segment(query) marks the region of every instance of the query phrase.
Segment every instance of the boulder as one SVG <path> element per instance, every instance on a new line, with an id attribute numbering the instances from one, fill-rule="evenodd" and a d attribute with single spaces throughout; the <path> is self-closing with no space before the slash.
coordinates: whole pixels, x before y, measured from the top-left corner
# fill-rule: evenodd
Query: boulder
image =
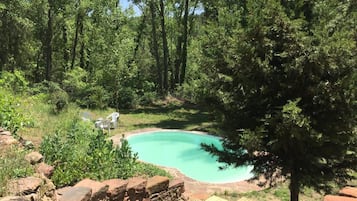
<path id="1" fill-rule="evenodd" d="M 54 167 L 49 165 L 42 162 L 43 163 L 41 163 L 37 166 L 36 171 L 37 173 L 42 174 L 46 177 L 49 178 L 51 177 L 54 171 Z"/>
<path id="2" fill-rule="evenodd" d="M 5 130 L 1 131 L 0 129 L 0 135 L 4 135 L 11 136 L 12 135 L 10 131 L 3 131 Z"/>
<path id="3" fill-rule="evenodd" d="M 61 188 L 57 189 L 57 195 L 60 196 L 66 193 L 68 192 L 66 191 L 68 191 L 73 187 L 69 186 L 68 186 Z"/>
<path id="4" fill-rule="evenodd" d="M 0 132 L 1 132 L 5 131 L 4 128 L 0 127 Z"/>
<path id="5" fill-rule="evenodd" d="M 102 182 L 103 184 L 108 185 L 107 196 L 107 197 L 109 200 L 110 201 L 123 201 L 128 183 L 128 181 L 119 179 L 112 179 L 110 180 L 106 180 Z"/>
<path id="6" fill-rule="evenodd" d="M 77 183 L 74 187 L 84 187 L 91 188 L 92 192 L 91 199 L 92 201 L 96 201 L 105 199 L 108 189 L 108 185 L 104 184 L 100 182 L 89 179 L 85 179 Z"/>
<path id="7" fill-rule="evenodd" d="M 147 184 L 147 180 L 140 177 L 133 177 L 135 178 L 130 178 L 128 181 L 127 189 L 127 193 L 129 197 L 129 200 L 143 200 L 141 199 L 145 197 L 145 189 Z"/>
<path id="8" fill-rule="evenodd" d="M 25 160 L 26 160 L 32 164 L 32 165 L 42 162 L 43 158 L 43 155 L 38 152 L 34 151 L 35 152 L 32 152 L 28 154 L 25 156 Z"/>
<path id="9" fill-rule="evenodd" d="M 37 191 L 36 195 L 37 197 L 38 198 L 33 200 L 50 201 L 58 201 L 56 189 L 56 187 L 53 183 L 52 181 L 45 177 L 43 177 L 43 182 L 42 184 Z"/>
<path id="10" fill-rule="evenodd" d="M 58 191 L 59 197 L 60 195 L 59 201 L 90 201 L 92 192 L 91 188 L 85 187 L 66 187 L 65 189 L 59 190 Z"/>
<path id="11" fill-rule="evenodd" d="M 8 184 L 8 190 L 11 194 L 18 195 L 27 195 L 33 193 L 35 193 L 39 187 L 42 183 L 42 179 L 35 177 L 29 177 L 25 178 L 21 178 L 16 180 L 9 181 L 11 182 Z"/>
<path id="12" fill-rule="evenodd" d="M 184 185 L 184 181 L 180 179 L 173 179 L 175 180 L 171 180 L 169 184 L 169 188 L 170 190 L 177 189 L 179 194 L 180 192 L 181 194 L 185 192 Z"/>
<path id="13" fill-rule="evenodd" d="M 169 186 L 169 178 L 161 176 L 156 176 L 152 177 L 147 180 L 146 191 L 148 194 L 149 195 L 156 193 L 162 192 L 167 190 Z"/>
<path id="14" fill-rule="evenodd" d="M 0 135 L 0 145 L 6 145 L 19 144 L 18 140 L 16 140 L 13 136 L 9 135 Z"/>
<path id="15" fill-rule="evenodd" d="M 343 196 L 328 195 L 326 196 L 325 196 L 323 201 L 357 201 L 357 198 L 355 198 Z"/>
<path id="16" fill-rule="evenodd" d="M 347 196 L 355 198 L 357 198 L 357 187 L 345 187 L 339 191 L 339 194 L 343 196 Z"/>

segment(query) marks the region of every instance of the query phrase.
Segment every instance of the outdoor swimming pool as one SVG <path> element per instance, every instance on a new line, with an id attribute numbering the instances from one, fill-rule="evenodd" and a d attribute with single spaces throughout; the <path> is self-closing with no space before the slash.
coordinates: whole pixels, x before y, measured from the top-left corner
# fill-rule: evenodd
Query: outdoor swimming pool
<path id="1" fill-rule="evenodd" d="M 250 166 L 243 166 L 236 168 L 231 168 L 224 170 L 219 170 L 220 163 L 216 161 L 216 157 L 211 156 L 210 154 L 201 149 L 200 143 L 213 144 L 217 147 L 222 147 L 218 137 L 207 135 L 197 134 L 192 132 L 164 130 L 144 133 L 130 136 L 127 139 L 134 152 L 138 152 L 139 160 L 163 166 L 176 168 L 189 177 L 199 181 L 213 183 L 224 183 L 235 182 L 249 179 L 254 175 L 250 172 L 253 168 Z"/>

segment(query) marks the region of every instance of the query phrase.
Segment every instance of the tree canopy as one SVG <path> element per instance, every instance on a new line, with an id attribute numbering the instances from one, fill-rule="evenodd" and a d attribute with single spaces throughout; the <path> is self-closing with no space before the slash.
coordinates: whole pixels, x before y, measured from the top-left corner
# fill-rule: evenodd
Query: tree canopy
<path id="1" fill-rule="evenodd" d="M 323 1 L 314 3 L 303 1 L 290 2 L 266 0 L 268 1 L 248 1 L 242 10 L 236 9 L 237 4 L 231 4 L 226 7 L 217 7 L 217 16 L 206 24 L 211 28 L 207 33 L 205 55 L 208 68 L 208 73 L 211 77 L 209 103 L 222 114 L 222 119 L 232 131 L 223 137 L 224 150 L 218 150 L 215 146 L 204 145 L 205 149 L 219 156 L 219 160 L 230 165 L 240 165 L 245 164 L 254 165 L 254 172 L 258 175 L 264 174 L 267 179 L 272 182 L 278 177 L 284 176 L 290 179 L 291 200 L 298 200 L 299 190 L 304 186 L 312 186 L 319 190 L 329 190 L 330 181 L 342 184 L 351 178 L 350 171 L 357 168 L 356 153 L 357 149 L 356 116 L 356 38 L 354 4 L 348 1 L 343 2 Z M 230 19 L 226 16 L 238 16 Z"/>

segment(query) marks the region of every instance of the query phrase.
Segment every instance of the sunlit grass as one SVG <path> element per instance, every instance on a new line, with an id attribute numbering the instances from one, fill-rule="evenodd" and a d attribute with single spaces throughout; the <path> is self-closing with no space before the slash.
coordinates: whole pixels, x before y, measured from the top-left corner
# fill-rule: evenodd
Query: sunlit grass
<path id="1" fill-rule="evenodd" d="M 288 186 L 288 182 L 283 182 L 285 183 L 278 184 L 277 186 L 269 188 L 259 191 L 254 191 L 246 193 L 229 192 L 217 193 L 217 195 L 228 200 L 229 201 L 236 201 L 244 197 L 250 200 L 255 201 L 289 201 L 290 199 L 290 195 Z M 301 191 L 300 196 L 300 200 L 303 201 L 314 201 L 321 200 L 323 199 L 323 195 L 318 193 L 312 189 L 310 188 L 305 188 Z"/>
<path id="2" fill-rule="evenodd" d="M 208 112 L 201 109 L 203 108 L 187 107 L 183 103 L 177 102 L 179 103 L 158 105 L 127 110 L 120 110 L 120 116 L 118 128 L 110 131 L 110 135 L 122 134 L 131 131 L 146 128 L 159 128 L 174 129 L 193 130 L 206 131 L 215 134 L 219 133 L 216 124 L 212 119 L 212 115 Z M 80 109 L 77 105 L 71 104 L 65 109 L 58 114 L 53 114 L 51 111 L 51 106 L 45 102 L 45 97 L 39 96 L 35 96 L 21 99 L 20 110 L 31 119 L 34 123 L 32 127 L 22 129 L 19 133 L 19 135 L 28 140 L 33 141 L 35 145 L 39 145 L 43 136 L 51 134 L 59 127 L 63 126 L 64 122 L 74 116 L 81 117 L 83 114 L 93 122 L 99 118 L 105 118 L 111 113 L 117 110 L 110 108 L 103 110 L 98 110 Z"/>

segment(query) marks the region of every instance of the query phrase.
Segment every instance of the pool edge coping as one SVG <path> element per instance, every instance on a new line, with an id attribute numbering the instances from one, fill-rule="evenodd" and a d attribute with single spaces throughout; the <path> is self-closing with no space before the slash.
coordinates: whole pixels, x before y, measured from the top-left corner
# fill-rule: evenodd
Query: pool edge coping
<path id="1" fill-rule="evenodd" d="M 124 132 L 123 134 L 118 134 L 114 135 L 108 138 L 112 140 L 114 145 L 117 145 L 121 143 L 121 140 L 124 135 L 125 140 L 126 139 L 130 136 L 138 135 L 157 131 L 178 131 L 191 132 L 195 134 L 202 135 L 209 135 L 213 137 L 222 138 L 219 136 L 211 135 L 206 132 L 200 131 L 191 131 L 179 129 L 171 129 L 157 128 L 153 127 L 155 128 L 147 128 Z M 222 182 L 215 183 L 205 182 L 199 181 L 187 176 L 184 174 L 178 169 L 174 167 L 162 166 L 156 164 L 152 164 L 165 169 L 169 169 L 173 170 L 177 172 L 187 179 L 203 184 L 208 185 L 223 185 L 227 184 L 244 183 L 252 184 L 253 183 L 248 180 L 237 181 L 233 182 Z M 256 186 L 261 190 L 262 188 L 257 185 Z"/>

